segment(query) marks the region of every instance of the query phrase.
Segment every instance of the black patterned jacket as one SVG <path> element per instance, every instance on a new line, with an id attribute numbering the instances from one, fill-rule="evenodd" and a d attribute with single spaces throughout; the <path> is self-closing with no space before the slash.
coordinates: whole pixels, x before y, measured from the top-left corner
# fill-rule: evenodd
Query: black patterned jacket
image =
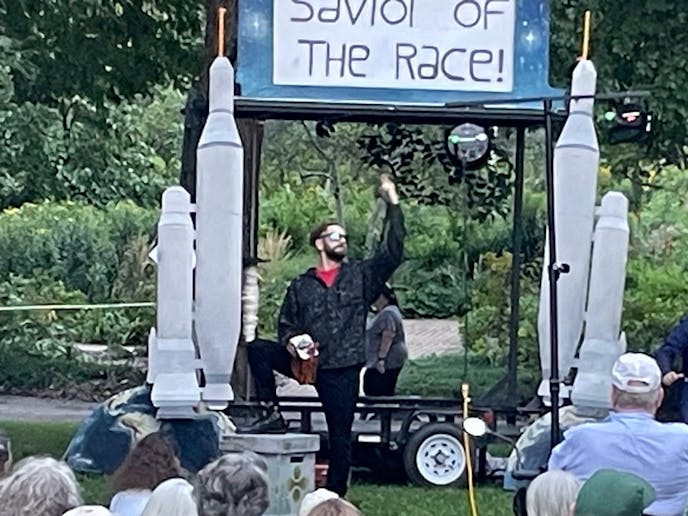
<path id="1" fill-rule="evenodd" d="M 279 342 L 285 345 L 292 336 L 307 333 L 320 345 L 319 367 L 325 369 L 340 368 L 362 364 L 366 361 L 365 348 L 365 329 L 367 314 L 371 305 L 378 297 L 385 283 L 402 261 L 405 230 L 403 216 L 399 205 L 388 205 L 386 227 L 383 245 L 373 258 L 343 264 L 334 284 L 329 289 L 316 275 L 313 267 L 291 282 L 282 305 L 279 318 L 278 333 Z"/>

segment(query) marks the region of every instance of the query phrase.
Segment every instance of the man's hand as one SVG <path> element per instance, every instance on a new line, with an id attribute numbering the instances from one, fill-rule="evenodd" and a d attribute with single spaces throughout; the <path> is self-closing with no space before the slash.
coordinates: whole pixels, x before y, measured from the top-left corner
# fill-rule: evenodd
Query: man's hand
<path id="1" fill-rule="evenodd" d="M 375 367 L 377 371 L 381 374 L 384 374 L 386 370 L 385 363 L 385 359 L 378 359 L 378 360 Z"/>
<path id="2" fill-rule="evenodd" d="M 387 203 L 395 205 L 399 203 L 399 199 L 395 184 L 387 174 L 382 174 L 380 177 L 380 183 L 379 192 L 381 196 Z"/>
<path id="3" fill-rule="evenodd" d="M 662 377 L 662 382 L 665 386 L 669 386 L 676 382 L 677 380 L 685 378 L 683 373 L 679 373 L 672 371 L 671 371 L 666 374 Z"/>

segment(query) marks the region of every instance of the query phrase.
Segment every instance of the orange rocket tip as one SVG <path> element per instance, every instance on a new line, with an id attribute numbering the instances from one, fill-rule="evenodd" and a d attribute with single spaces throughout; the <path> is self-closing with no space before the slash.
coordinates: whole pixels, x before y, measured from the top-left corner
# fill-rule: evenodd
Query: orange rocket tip
<path id="1" fill-rule="evenodd" d="M 583 32 L 583 36 L 581 56 L 581 60 L 588 60 L 589 56 L 590 43 L 591 21 L 591 11 L 587 10 L 584 15 Z"/>
<path id="2" fill-rule="evenodd" d="M 217 39 L 217 53 L 218 57 L 224 56 L 225 50 L 225 24 L 226 8 L 220 7 L 218 10 L 218 18 L 217 28 L 218 32 Z"/>

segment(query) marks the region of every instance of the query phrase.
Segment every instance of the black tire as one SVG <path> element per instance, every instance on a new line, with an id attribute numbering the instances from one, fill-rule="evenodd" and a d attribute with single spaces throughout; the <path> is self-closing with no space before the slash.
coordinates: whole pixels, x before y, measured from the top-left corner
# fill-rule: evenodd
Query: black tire
<path id="1" fill-rule="evenodd" d="M 403 454 L 404 469 L 409 480 L 415 485 L 437 487 L 444 486 L 463 487 L 467 486 L 467 477 L 466 458 L 463 446 L 463 436 L 458 427 L 450 423 L 431 423 L 423 426 L 412 434 L 404 449 Z M 439 462 L 436 455 L 440 455 Z M 473 451 L 471 457 L 475 456 Z"/>

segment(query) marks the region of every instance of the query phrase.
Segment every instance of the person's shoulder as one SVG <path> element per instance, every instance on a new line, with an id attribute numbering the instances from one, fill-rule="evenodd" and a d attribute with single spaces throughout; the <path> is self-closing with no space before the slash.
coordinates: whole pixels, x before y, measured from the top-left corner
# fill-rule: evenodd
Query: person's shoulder
<path id="1" fill-rule="evenodd" d="M 298 285 L 316 278 L 316 271 L 315 266 L 307 269 L 300 274 L 296 277 L 291 280 L 290 285 Z"/>
<path id="2" fill-rule="evenodd" d="M 605 430 L 608 428 L 609 424 L 605 421 L 595 422 L 597 421 L 592 421 L 583 423 L 570 427 L 564 431 L 564 440 L 581 439 L 585 439 L 589 437 L 594 438 L 595 434 Z"/>
<path id="3" fill-rule="evenodd" d="M 680 422 L 659 422 L 655 421 L 655 427 L 657 430 L 676 437 L 685 439 L 688 444 L 688 425 L 684 423 Z"/>

